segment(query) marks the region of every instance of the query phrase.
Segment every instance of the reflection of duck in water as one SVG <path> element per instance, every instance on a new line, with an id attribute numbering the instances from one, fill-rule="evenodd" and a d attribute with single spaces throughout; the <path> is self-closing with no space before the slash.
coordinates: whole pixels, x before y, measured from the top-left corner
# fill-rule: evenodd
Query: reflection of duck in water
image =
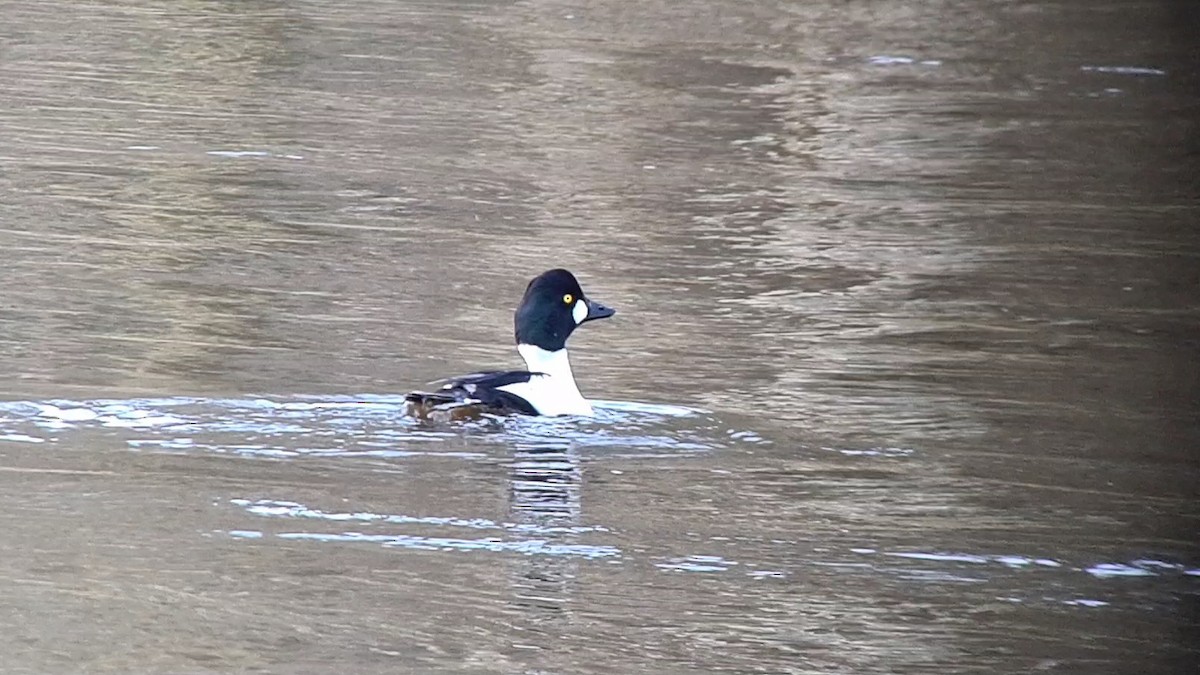
<path id="1" fill-rule="evenodd" d="M 517 522 L 525 522 L 547 527 L 568 527 L 576 525 L 580 515 L 581 471 L 578 458 L 567 443 L 517 443 L 510 468 L 509 482 L 512 517 Z"/>
<path id="2" fill-rule="evenodd" d="M 452 415 L 486 412 L 538 415 L 592 415 L 592 407 L 581 395 L 572 374 L 565 342 L 577 326 L 585 322 L 612 316 L 615 311 L 586 297 L 574 276 L 565 269 L 554 269 L 541 274 L 530 282 L 515 315 L 515 331 L 518 350 L 529 370 L 480 372 L 447 379 L 435 392 L 412 392 L 406 396 L 409 413 L 420 418 L 441 412 Z"/>
<path id="3" fill-rule="evenodd" d="M 584 551 L 589 533 L 602 528 L 582 526 L 582 474 L 578 457 L 567 442 L 518 443 L 514 447 L 509 476 L 510 518 L 514 523 L 525 527 L 524 535 L 543 540 L 550 555 L 521 557 L 510 564 L 511 606 L 517 612 L 512 621 L 521 628 L 545 631 L 556 624 L 570 620 L 572 603 L 576 590 L 580 562 L 577 555 L 555 555 L 553 551 Z"/>

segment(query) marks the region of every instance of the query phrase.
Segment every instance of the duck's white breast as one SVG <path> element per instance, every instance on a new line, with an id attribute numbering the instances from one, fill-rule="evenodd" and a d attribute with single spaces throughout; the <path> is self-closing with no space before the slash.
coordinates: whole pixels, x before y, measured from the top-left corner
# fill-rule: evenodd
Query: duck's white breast
<path id="1" fill-rule="evenodd" d="M 525 361 L 529 371 L 536 373 L 528 382 L 521 382 L 503 386 L 498 388 L 526 399 L 541 415 L 577 415 L 592 416 L 593 412 L 591 405 L 582 397 L 572 373 L 566 348 L 551 352 L 534 345 L 520 344 L 517 349 Z"/>

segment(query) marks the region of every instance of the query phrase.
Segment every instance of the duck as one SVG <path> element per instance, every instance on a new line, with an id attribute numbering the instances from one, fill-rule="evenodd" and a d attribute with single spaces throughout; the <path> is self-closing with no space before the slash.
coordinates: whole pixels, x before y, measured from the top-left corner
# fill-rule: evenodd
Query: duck
<path id="1" fill-rule="evenodd" d="M 585 295 L 576 277 L 569 270 L 558 268 L 541 273 L 529 282 L 514 315 L 516 348 L 526 365 L 526 370 L 476 372 L 433 382 L 442 386 L 433 391 L 413 391 L 404 396 L 408 414 L 419 419 L 435 419 L 445 415 L 452 419 L 476 416 L 486 413 L 543 416 L 594 416 L 592 405 L 582 395 L 573 375 L 566 343 L 577 327 L 589 322 L 614 316 L 615 310 Z"/>

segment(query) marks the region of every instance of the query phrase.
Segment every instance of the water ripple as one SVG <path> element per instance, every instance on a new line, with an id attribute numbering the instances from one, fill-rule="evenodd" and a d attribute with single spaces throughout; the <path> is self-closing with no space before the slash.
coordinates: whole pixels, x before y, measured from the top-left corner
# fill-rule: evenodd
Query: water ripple
<path id="1" fill-rule="evenodd" d="M 397 524 L 413 524 L 454 527 L 487 530 L 500 530 L 524 533 L 551 534 L 578 534 L 594 532 L 608 532 L 607 528 L 599 526 L 544 526 L 532 523 L 516 523 L 500 522 L 479 518 L 413 516 L 364 512 L 329 512 L 310 508 L 297 502 L 263 499 L 259 500 L 233 499 L 231 503 L 243 507 L 253 515 L 269 517 L 299 518 L 340 522 L 352 521 Z"/>
<path id="2" fill-rule="evenodd" d="M 620 556 L 621 552 L 617 547 L 564 544 L 543 540 L 527 540 L 509 541 L 497 539 L 469 539 L 386 534 L 374 535 L 351 532 L 332 534 L 293 532 L 274 535 L 281 539 L 345 543 L 375 543 L 390 548 L 400 548 L 436 551 L 469 551 L 510 552 L 529 555 L 570 556 L 588 558 L 606 558 Z"/>
<path id="3" fill-rule="evenodd" d="M 85 428 L 100 428 L 122 436 L 128 448 L 139 451 L 202 452 L 282 459 L 306 457 L 360 457 L 390 459 L 429 455 L 475 459 L 486 456 L 485 452 L 437 447 L 443 441 L 465 438 L 498 449 L 517 444 L 563 444 L 635 457 L 695 453 L 744 444 L 761 444 L 769 442 L 754 431 L 732 428 L 707 411 L 679 406 L 597 400 L 595 418 L 491 417 L 456 424 L 432 425 L 406 417 L 403 396 L 361 395 L 355 396 L 308 396 L 211 399 L 189 397 L 112 400 L 78 400 L 20 401 L 0 403 L 0 435 L 9 440 L 32 443 L 56 442 L 62 433 Z"/>

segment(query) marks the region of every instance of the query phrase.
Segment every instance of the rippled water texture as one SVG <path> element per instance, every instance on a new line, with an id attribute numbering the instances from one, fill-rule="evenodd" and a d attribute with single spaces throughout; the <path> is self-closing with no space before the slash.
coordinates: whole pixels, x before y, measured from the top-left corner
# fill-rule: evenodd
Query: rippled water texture
<path id="1" fill-rule="evenodd" d="M 515 2 L 74 2 L 8 0 L 0 24 L 0 256 L 0 670 L 6 673 L 100 672 L 791 673 L 1193 673 L 1200 658 L 1200 473 L 1197 377 L 1200 294 L 1197 9 L 1186 2 Z M 573 363 L 584 393 L 599 400 L 595 419 L 484 419 L 446 425 L 405 418 L 402 393 L 443 375 L 520 364 L 511 346 L 511 311 L 531 275 L 552 266 L 567 266 L 618 315 L 572 337 Z"/>

